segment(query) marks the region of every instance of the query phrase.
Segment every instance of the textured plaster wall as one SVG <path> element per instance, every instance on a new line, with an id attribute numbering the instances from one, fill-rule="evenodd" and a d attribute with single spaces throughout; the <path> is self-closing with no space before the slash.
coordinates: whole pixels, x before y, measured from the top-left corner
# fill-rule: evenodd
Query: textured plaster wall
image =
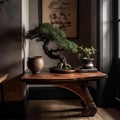
<path id="1" fill-rule="evenodd" d="M 37 42 L 34 40 L 32 41 L 30 41 L 30 47 L 29 45 L 30 50 L 29 48 L 30 52 L 29 50 L 29 56 L 43 56 L 44 58 L 45 66 L 48 67 L 53 66 L 57 64 L 57 61 L 55 60 L 50 59 L 47 55 L 46 57 L 46 53 L 45 55 L 44 52 L 42 48 L 43 43 L 41 42 Z M 38 7 L 38 6 L 42 6 L 37 4 L 39 3 L 41 3 L 37 0 L 32 1 L 34 0 L 30 0 L 30 29 L 32 29 L 39 24 L 40 20 L 39 22 L 40 17 L 39 19 L 39 14 L 41 14 L 41 11 L 37 11 L 39 10 Z M 51 46 L 54 47 L 54 45 Z"/>
<path id="2" fill-rule="evenodd" d="M 4 87 L 5 99 L 7 101 L 11 101 L 20 100 L 23 98 L 24 86 L 21 82 L 20 79 L 20 75 L 22 74 L 23 70 L 22 44 L 22 36 L 21 38 L 22 32 L 22 24 L 21 7 L 21 0 L 9 0 L 5 5 L 2 12 L 1 10 L 0 13 L 0 74 L 4 73 L 6 74 L 7 72 L 8 76 L 8 80 L 4 83 Z"/>

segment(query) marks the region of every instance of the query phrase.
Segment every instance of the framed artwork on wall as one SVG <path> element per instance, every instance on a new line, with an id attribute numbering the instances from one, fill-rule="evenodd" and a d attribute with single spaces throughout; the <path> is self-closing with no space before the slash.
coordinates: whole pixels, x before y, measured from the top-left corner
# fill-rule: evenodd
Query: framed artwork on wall
<path id="1" fill-rule="evenodd" d="M 68 39 L 69 38 L 78 38 L 78 0 L 42 0 L 42 13 L 41 15 L 42 19 L 42 23 L 51 23 L 56 27 L 64 31 Z"/>

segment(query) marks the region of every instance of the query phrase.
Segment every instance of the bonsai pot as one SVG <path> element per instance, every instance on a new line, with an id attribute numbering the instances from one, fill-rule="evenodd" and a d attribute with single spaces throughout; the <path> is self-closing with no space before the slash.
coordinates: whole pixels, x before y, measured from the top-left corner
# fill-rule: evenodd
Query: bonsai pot
<path id="1" fill-rule="evenodd" d="M 92 58 L 88 59 L 90 58 L 83 58 L 82 61 L 82 67 L 85 69 L 92 69 L 94 66 L 93 61 L 95 60 Z"/>
<path id="2" fill-rule="evenodd" d="M 76 71 L 74 68 L 69 69 L 70 68 L 66 67 L 68 69 L 63 68 L 60 69 L 58 66 L 53 67 L 49 68 L 49 71 L 53 73 L 72 73 Z"/>
<path id="3" fill-rule="evenodd" d="M 35 74 L 40 73 L 44 66 L 44 60 L 42 56 L 36 56 L 32 57 L 28 57 L 28 59 L 27 63 L 28 67 L 31 71 L 34 75 Z"/>

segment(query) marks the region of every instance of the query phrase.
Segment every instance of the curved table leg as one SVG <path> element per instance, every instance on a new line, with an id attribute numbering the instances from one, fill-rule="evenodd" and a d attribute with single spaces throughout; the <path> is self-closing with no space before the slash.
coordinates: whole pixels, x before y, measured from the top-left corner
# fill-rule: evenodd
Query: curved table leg
<path id="1" fill-rule="evenodd" d="M 85 106 L 84 105 L 83 114 L 85 116 L 91 116 L 96 115 L 94 114 L 98 111 L 97 110 L 96 106 L 90 94 L 86 84 L 85 83 L 81 84 L 75 83 L 70 83 L 68 84 L 55 84 L 56 86 L 61 87 L 67 89 L 72 92 L 79 96 L 83 102 Z"/>

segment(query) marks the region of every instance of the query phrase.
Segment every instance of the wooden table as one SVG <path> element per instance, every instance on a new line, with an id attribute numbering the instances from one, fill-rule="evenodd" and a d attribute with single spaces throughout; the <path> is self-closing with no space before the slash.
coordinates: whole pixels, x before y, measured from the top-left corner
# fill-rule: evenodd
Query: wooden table
<path id="1" fill-rule="evenodd" d="M 7 80 L 8 74 L 3 74 L 5 75 L 0 75 L 0 85 L 1 97 L 1 102 L 4 103 L 4 96 L 3 83 Z"/>
<path id="2" fill-rule="evenodd" d="M 33 74 L 29 73 L 23 74 L 22 78 L 21 79 L 22 81 L 26 83 L 26 85 L 35 84 L 49 84 L 56 85 L 56 86 L 64 88 L 74 93 L 80 97 L 84 105 L 82 106 L 84 107 L 83 110 L 83 116 L 91 116 L 96 115 L 94 114 L 98 111 L 97 110 L 96 106 L 91 96 L 87 87 L 87 83 L 90 81 L 94 81 L 102 79 L 107 77 L 107 75 L 103 73 L 98 71 L 96 72 L 81 73 L 79 72 L 78 74 L 78 72 L 66 74 L 54 73 L 50 73 L 49 71 L 45 71 L 39 74 Z"/>

